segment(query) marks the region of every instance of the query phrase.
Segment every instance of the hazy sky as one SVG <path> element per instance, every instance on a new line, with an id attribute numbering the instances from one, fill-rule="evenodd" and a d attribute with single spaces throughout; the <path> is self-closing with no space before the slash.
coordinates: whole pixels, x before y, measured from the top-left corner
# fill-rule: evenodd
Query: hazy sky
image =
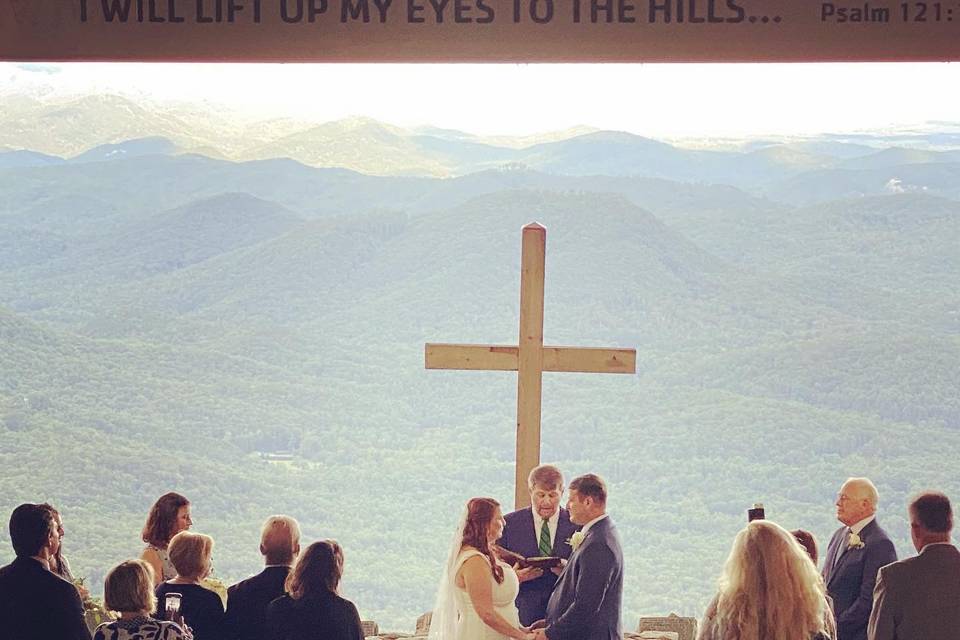
<path id="1" fill-rule="evenodd" d="M 43 90 L 58 93 L 90 90 L 221 103 L 258 116 L 293 116 L 325 121 L 359 114 L 400 125 L 430 124 L 482 134 L 521 134 L 585 125 L 655 136 L 737 136 L 750 134 L 844 132 L 916 125 L 931 120 L 960 120 L 960 64 L 869 64 L 477 65 L 250 65 L 97 63 L 29 64 L 0 63 L 0 93 Z"/>

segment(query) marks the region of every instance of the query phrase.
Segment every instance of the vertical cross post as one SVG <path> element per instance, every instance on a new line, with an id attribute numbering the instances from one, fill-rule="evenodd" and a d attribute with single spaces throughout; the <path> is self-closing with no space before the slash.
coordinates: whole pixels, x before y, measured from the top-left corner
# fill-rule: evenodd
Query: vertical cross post
<path id="1" fill-rule="evenodd" d="M 544 283 L 546 229 L 535 222 L 522 228 L 521 282 L 520 287 L 520 324 L 518 349 L 518 383 L 515 486 L 515 503 L 519 509 L 528 502 L 527 474 L 540 463 L 540 443 L 543 355 Z"/>
<path id="2" fill-rule="evenodd" d="M 635 349 L 543 346 L 543 333 L 546 229 L 538 223 L 532 223 L 522 228 L 522 238 L 519 341 L 516 345 L 451 344 L 426 343 L 425 348 L 425 365 L 427 369 L 518 371 L 515 491 L 516 509 L 530 506 L 527 479 L 529 472 L 540 463 L 542 371 L 634 374 L 636 354 Z"/>

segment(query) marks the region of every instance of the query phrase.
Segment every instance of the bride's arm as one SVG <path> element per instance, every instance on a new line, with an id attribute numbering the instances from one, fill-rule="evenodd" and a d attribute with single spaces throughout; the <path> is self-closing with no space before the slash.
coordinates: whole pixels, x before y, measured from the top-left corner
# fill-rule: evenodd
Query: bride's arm
<path id="1" fill-rule="evenodd" d="M 499 633 L 518 640 L 525 640 L 529 634 L 515 627 L 499 614 L 494 607 L 492 596 L 492 578 L 489 560 L 483 556 L 473 556 L 464 562 L 461 572 L 467 592 L 477 614 L 485 624 Z"/>

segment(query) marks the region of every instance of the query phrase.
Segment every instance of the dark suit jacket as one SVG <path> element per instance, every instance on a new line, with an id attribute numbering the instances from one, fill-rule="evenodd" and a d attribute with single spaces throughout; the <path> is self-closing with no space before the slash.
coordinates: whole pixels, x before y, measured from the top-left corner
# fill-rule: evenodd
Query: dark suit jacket
<path id="1" fill-rule="evenodd" d="M 78 592 L 73 585 L 48 570 L 36 559 L 19 557 L 10 564 L 0 569 L 0 635 L 7 640 L 90 640 L 91 636 L 84 621 L 83 607 Z"/>
<path id="2" fill-rule="evenodd" d="M 296 600 L 287 595 L 277 599 L 269 605 L 267 613 L 267 634 L 264 640 L 365 640 L 358 612 L 353 603 L 334 594 L 325 592 Z"/>
<path id="3" fill-rule="evenodd" d="M 828 594 L 833 600 L 839 640 L 866 640 L 868 623 L 872 607 L 874 586 L 879 568 L 897 560 L 894 545 L 875 519 L 858 534 L 865 547 L 847 549 L 847 527 L 842 527 L 835 532 L 829 544 L 823 574 Z M 834 567 L 834 561 L 841 552 L 839 563 Z"/>
<path id="4" fill-rule="evenodd" d="M 960 552 L 954 545 L 937 544 L 926 546 L 919 555 L 886 566 L 880 569 L 874 592 L 874 602 L 868 630 L 869 640 L 956 640 L 960 635 Z"/>
<path id="5" fill-rule="evenodd" d="M 284 594 L 284 584 L 291 568 L 284 566 L 266 567 L 261 573 L 235 584 L 228 589 L 227 607 L 225 622 L 227 640 L 263 640 L 266 636 L 266 616 L 267 608 L 270 603 Z"/>
<path id="6" fill-rule="evenodd" d="M 559 578 L 552 571 L 546 570 L 540 578 L 522 583 L 516 602 L 521 624 L 527 627 L 534 622 L 545 618 L 547 603 Z M 499 545 L 509 550 L 527 557 L 539 556 L 539 542 L 534 525 L 534 516 L 531 506 L 505 515 L 506 524 Z M 567 540 L 581 527 L 570 522 L 569 513 L 561 507 L 553 547 L 552 555 L 563 558 L 569 558 L 572 550 Z"/>
<path id="7" fill-rule="evenodd" d="M 620 541 L 612 522 L 608 516 L 592 525 L 577 550 L 572 553 L 569 562 L 549 600 L 546 615 L 546 634 L 549 640 L 622 640 L 620 616 L 623 580 L 623 561 Z"/>

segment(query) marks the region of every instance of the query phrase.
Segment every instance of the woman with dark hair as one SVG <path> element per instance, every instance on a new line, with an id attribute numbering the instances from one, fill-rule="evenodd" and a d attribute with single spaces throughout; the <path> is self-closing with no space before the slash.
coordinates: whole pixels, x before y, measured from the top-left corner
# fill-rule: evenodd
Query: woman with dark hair
<path id="1" fill-rule="evenodd" d="M 152 506 L 141 534 L 143 542 L 147 545 L 140 557 L 151 566 L 154 572 L 155 586 L 164 581 L 172 579 L 178 574 L 170 560 L 167 549 L 170 540 L 178 533 L 189 529 L 192 525 L 190 510 L 190 502 L 182 495 L 171 492 L 160 497 Z"/>
<path id="2" fill-rule="evenodd" d="M 363 640 L 364 636 L 359 615 L 354 604 L 338 595 L 338 589 L 343 570 L 343 553 L 337 542 L 332 540 L 323 540 L 310 545 L 300 555 L 285 584 L 286 594 L 272 602 L 267 609 L 267 640 Z"/>
<path id="3" fill-rule="evenodd" d="M 818 546 L 815 538 L 812 533 L 801 529 L 791 531 L 791 533 L 797 540 L 805 550 L 815 566 L 818 564 Z"/>
<path id="4" fill-rule="evenodd" d="M 535 636 L 521 625 L 515 601 L 519 591 L 519 580 L 514 568 L 497 558 L 493 550 L 494 544 L 502 535 L 505 522 L 498 502 L 490 498 L 472 498 L 467 504 L 450 551 L 433 613 L 429 634 L 429 640 L 530 640 Z"/>
<path id="5" fill-rule="evenodd" d="M 58 544 L 54 553 L 49 559 L 49 566 L 51 571 L 62 578 L 74 584 L 75 579 L 71 571 L 69 563 L 62 553 L 62 541 L 65 534 L 61 515 L 57 509 L 48 503 L 44 503 L 42 506 L 49 508 L 53 515 L 58 538 Z M 81 593 L 82 597 L 86 594 Z"/>

